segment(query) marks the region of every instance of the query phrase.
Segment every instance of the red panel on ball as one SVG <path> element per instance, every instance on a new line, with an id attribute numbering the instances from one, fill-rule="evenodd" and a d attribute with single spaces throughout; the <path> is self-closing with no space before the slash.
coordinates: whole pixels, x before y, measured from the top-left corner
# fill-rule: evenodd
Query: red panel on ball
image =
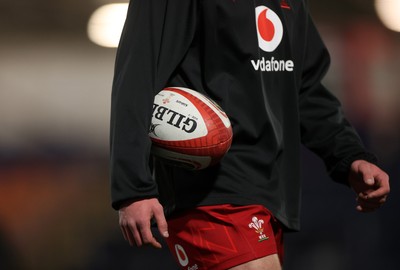
<path id="1" fill-rule="evenodd" d="M 155 100 L 152 124 L 153 130 L 149 133 L 153 143 L 153 148 L 161 148 L 168 151 L 171 155 L 164 155 L 165 152 L 153 151 L 158 156 L 178 162 L 182 158 L 184 160 L 185 167 L 192 157 L 194 163 L 198 162 L 198 159 L 202 157 L 209 157 L 209 164 L 200 166 L 202 168 L 217 163 L 224 155 L 228 150 L 232 141 L 232 129 L 228 118 L 222 110 L 215 102 L 201 94 L 190 89 L 177 87 L 169 87 L 160 92 L 158 96 Z M 184 123 L 191 127 L 191 131 L 195 137 L 187 139 L 183 138 L 188 131 L 187 127 L 180 128 L 182 123 Z M 196 137 L 196 130 L 194 127 L 198 128 L 203 134 Z M 169 132 L 168 139 L 157 134 L 163 134 Z M 203 127 L 207 131 L 201 131 Z M 179 137 L 175 141 L 174 136 Z M 177 127 L 172 130 L 171 127 Z M 182 153 L 182 157 L 178 156 Z M 157 132 L 154 131 L 157 127 Z M 161 115 L 168 117 L 161 117 Z"/>

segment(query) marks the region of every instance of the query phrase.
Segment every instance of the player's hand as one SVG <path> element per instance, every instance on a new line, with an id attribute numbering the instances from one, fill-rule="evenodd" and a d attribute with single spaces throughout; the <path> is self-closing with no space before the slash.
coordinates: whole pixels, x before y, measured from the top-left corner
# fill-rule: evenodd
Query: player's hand
<path id="1" fill-rule="evenodd" d="M 373 211 L 377 209 L 384 204 L 390 191 L 389 176 L 383 171 L 375 165 L 363 160 L 357 160 L 352 163 L 351 168 L 349 175 L 349 183 L 357 195 L 357 204 L 356 209 L 361 212 L 368 212 Z"/>
<path id="2" fill-rule="evenodd" d="M 161 235 L 168 238 L 168 229 L 162 206 L 156 198 L 152 198 L 133 202 L 125 205 L 119 210 L 119 223 L 123 233 L 125 240 L 127 240 L 131 246 L 135 245 L 139 247 L 145 245 L 149 245 L 157 248 L 161 248 L 161 245 L 153 235 L 151 229 L 151 219 L 154 218 L 157 224 L 158 229 Z"/>

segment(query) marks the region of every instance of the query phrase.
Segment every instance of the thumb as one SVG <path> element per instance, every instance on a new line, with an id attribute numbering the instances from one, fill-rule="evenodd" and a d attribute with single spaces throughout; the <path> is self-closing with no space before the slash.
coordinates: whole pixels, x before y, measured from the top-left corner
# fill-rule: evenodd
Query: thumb
<path id="1" fill-rule="evenodd" d="M 364 160 L 357 160 L 352 163 L 351 169 L 357 174 L 353 175 L 358 177 L 358 182 L 362 182 L 368 186 L 373 186 L 375 183 L 374 176 L 372 172 L 373 171 L 371 167 L 372 164 L 369 163 Z"/>
<path id="2" fill-rule="evenodd" d="M 360 172 L 361 172 L 364 183 L 370 186 L 373 186 L 375 183 L 374 177 L 372 173 L 371 164 L 367 163 L 368 162 L 363 162 L 362 164 L 361 162 L 359 169 L 360 167 Z"/>
<path id="3" fill-rule="evenodd" d="M 155 211 L 154 212 L 154 218 L 157 224 L 158 229 L 161 235 L 166 238 L 169 237 L 168 229 L 168 225 L 163 211 L 162 208 Z"/>
<path id="4" fill-rule="evenodd" d="M 373 177 L 369 177 L 365 178 L 364 176 L 364 181 L 367 185 L 372 186 L 375 184 L 375 181 Z"/>

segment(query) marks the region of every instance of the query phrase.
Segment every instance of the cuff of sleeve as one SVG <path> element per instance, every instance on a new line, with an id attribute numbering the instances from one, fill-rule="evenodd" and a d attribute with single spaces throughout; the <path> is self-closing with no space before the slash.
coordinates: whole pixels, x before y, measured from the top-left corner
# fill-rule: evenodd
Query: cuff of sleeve
<path id="1" fill-rule="evenodd" d="M 112 203 L 112 207 L 113 209 L 118 211 L 119 209 L 136 201 L 148 199 L 154 198 L 158 198 L 158 194 L 148 194 L 150 195 L 145 195 L 140 197 L 130 198 L 125 198 L 120 200 L 114 201 Z"/>
<path id="2" fill-rule="evenodd" d="M 335 181 L 346 185 L 349 186 L 348 180 L 348 176 L 350 169 L 352 163 L 357 160 L 363 160 L 367 161 L 376 165 L 378 161 L 377 157 L 373 154 L 368 152 L 364 152 L 356 155 L 350 156 L 344 159 L 334 168 L 329 172 L 330 177 Z"/>

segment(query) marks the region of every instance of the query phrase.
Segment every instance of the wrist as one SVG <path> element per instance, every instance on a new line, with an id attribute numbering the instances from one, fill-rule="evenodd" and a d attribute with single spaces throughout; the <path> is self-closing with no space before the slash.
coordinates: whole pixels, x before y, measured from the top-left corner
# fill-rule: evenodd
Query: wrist
<path id="1" fill-rule="evenodd" d="M 351 170 L 352 166 L 356 165 L 361 162 L 364 161 L 371 163 L 376 165 L 378 161 L 376 156 L 371 153 L 367 152 L 361 152 L 363 153 L 356 154 L 345 158 L 336 166 L 334 170 L 332 170 L 330 174 L 333 180 L 335 181 L 346 185 L 349 186 L 348 178 Z"/>

